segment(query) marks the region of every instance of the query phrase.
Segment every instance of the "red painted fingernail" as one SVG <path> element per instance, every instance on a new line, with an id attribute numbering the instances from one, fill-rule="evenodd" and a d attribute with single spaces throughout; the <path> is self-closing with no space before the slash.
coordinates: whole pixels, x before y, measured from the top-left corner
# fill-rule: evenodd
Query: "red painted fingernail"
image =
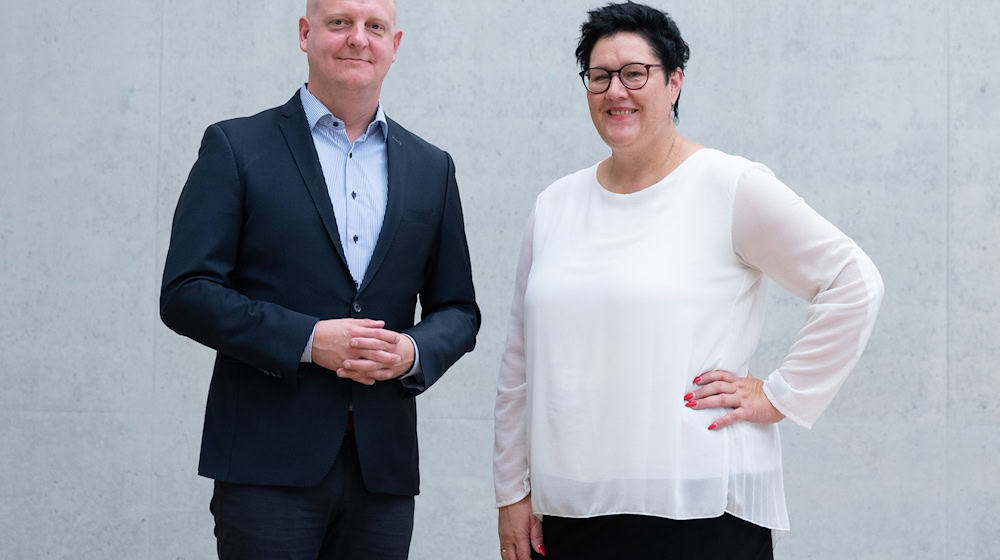
<path id="1" fill-rule="evenodd" d="M 713 423 L 708 426 L 708 430 L 714 430 L 717 428 L 717 424 L 715 423 Z"/>
<path id="2" fill-rule="evenodd" d="M 544 556 L 546 555 L 545 548 L 543 544 L 539 544 L 538 549 L 539 553 L 540 553 Z"/>
<path id="3" fill-rule="evenodd" d="M 682 398 L 686 401 L 690 401 L 694 397 L 693 393 L 688 393 Z"/>
<path id="4" fill-rule="evenodd" d="M 690 401 L 686 402 L 685 406 L 690 408 L 695 406 L 697 405 L 697 401 L 695 400 L 688 400 Z"/>
<path id="5" fill-rule="evenodd" d="M 701 382 L 701 377 L 699 376 L 694 378 L 693 383 L 697 384 Z"/>

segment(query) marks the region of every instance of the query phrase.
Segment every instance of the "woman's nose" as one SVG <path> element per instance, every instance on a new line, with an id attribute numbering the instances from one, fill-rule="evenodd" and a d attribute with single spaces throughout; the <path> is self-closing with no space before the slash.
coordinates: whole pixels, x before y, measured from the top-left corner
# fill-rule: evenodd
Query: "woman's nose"
<path id="1" fill-rule="evenodd" d="M 621 80 L 620 74 L 615 74 L 611 76 L 608 90 L 606 91 L 606 95 L 610 97 L 617 98 L 626 97 L 628 90 Z"/>

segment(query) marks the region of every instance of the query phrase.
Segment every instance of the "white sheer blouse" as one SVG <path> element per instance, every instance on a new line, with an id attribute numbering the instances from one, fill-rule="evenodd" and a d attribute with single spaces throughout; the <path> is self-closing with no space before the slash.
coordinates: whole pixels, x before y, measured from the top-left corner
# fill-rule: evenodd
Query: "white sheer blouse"
<path id="1" fill-rule="evenodd" d="M 764 314 L 764 273 L 795 295 L 810 301 L 807 320 L 780 366 L 765 379 L 765 393 L 779 411 L 808 428 L 830 402 L 859 357 L 869 337 L 883 293 L 882 279 L 872 262 L 854 242 L 810 208 L 764 166 L 711 149 L 701 149 L 657 184 L 627 196 L 606 191 L 596 180 L 596 165 L 558 180 L 539 195 L 523 241 L 496 399 L 494 469 L 497 506 L 512 504 L 530 492 L 535 513 L 571 517 L 632 513 L 681 519 L 714 517 L 726 512 L 771 529 L 788 530 L 777 425 L 739 423 L 711 432 L 706 427 L 725 411 L 685 408 L 682 395 L 694 390 L 693 377 L 718 368 L 744 376 L 759 340 Z"/>

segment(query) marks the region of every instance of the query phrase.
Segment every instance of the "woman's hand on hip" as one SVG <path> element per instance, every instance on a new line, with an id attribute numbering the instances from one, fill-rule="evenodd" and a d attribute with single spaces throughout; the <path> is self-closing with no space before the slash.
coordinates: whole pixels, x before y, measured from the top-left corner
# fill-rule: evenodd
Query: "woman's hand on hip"
<path id="1" fill-rule="evenodd" d="M 719 408 L 728 408 L 733 409 L 708 426 L 709 431 L 724 427 L 738 421 L 744 421 L 763 424 L 779 422 L 785 416 L 774 407 L 764 393 L 762 380 L 752 377 L 749 373 L 745 378 L 737 377 L 728 371 L 714 370 L 696 377 L 694 383 L 700 387 L 684 396 L 685 406 L 696 409 Z"/>
<path id="2" fill-rule="evenodd" d="M 501 560 L 530 560 L 532 549 L 544 555 L 545 554 L 543 542 L 541 521 L 533 513 L 529 494 L 525 498 L 513 504 L 499 508 L 498 515 L 498 528 L 501 556 Z"/>

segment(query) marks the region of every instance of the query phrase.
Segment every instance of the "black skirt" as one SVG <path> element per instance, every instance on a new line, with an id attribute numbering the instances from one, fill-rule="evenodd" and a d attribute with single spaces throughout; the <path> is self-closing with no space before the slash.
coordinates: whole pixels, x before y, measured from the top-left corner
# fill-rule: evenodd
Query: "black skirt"
<path id="1" fill-rule="evenodd" d="M 685 520 L 677 520 L 641 515 L 614 515 L 585 518 L 543 517 L 543 531 L 546 560 L 637 559 L 678 560 L 773 560 L 771 530 L 727 514 L 716 518 Z M 533 553 L 532 558 L 544 558 Z"/>

